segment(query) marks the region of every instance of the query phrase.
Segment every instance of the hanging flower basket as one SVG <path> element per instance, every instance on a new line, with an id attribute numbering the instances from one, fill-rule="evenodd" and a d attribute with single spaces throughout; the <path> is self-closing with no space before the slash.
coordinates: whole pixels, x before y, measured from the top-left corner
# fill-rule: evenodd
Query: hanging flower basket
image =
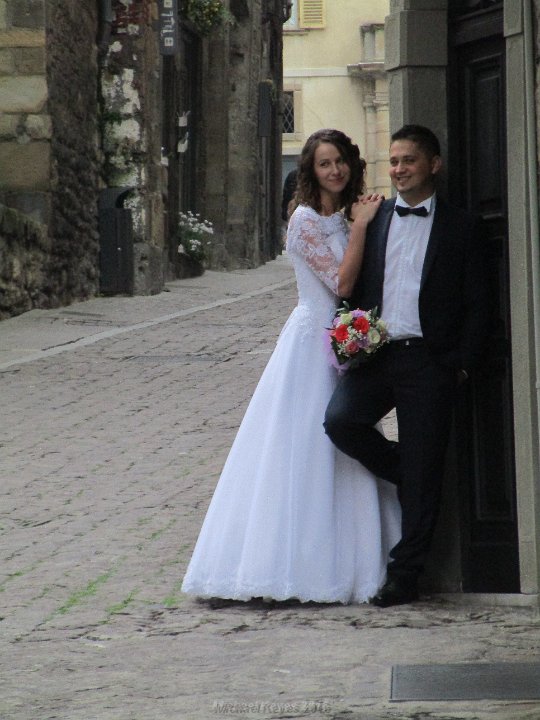
<path id="1" fill-rule="evenodd" d="M 185 12 L 187 19 L 191 21 L 199 33 L 204 36 L 209 34 L 219 27 L 231 22 L 232 16 L 221 0 L 187 0 L 185 7 Z"/>

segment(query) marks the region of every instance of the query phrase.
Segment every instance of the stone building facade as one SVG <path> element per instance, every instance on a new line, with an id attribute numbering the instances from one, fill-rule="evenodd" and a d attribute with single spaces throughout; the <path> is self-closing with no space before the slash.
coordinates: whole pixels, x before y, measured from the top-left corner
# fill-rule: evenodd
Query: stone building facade
<path id="1" fill-rule="evenodd" d="M 164 251 L 166 244 L 163 221 L 165 207 L 162 190 L 161 145 L 161 119 L 162 102 L 160 82 L 159 32 L 156 25 L 157 3 L 141 0 L 115 1 L 111 5 L 110 23 L 106 37 L 102 42 L 100 62 L 101 148 L 103 155 L 102 175 L 104 187 L 128 191 L 122 206 L 130 211 L 132 219 L 133 254 L 126 272 L 127 290 L 138 294 L 155 293 L 161 290 L 167 269 L 164 263 Z M 115 261 L 114 252 L 108 258 L 109 264 Z M 114 236 L 109 239 L 114 250 Z"/>
<path id="2" fill-rule="evenodd" d="M 97 9 L 95 3 L 59 0 L 1 0 L 0 5 L 0 204 L 0 318 L 35 307 L 62 304 L 95 294 L 98 289 L 98 241 L 96 212 L 99 174 L 98 146 L 97 59 L 95 40 L 97 29 Z"/>
<path id="3" fill-rule="evenodd" d="M 217 38 L 208 48 L 204 74 L 207 91 L 203 95 L 202 115 L 207 139 L 205 146 L 207 172 L 204 181 L 204 193 L 208 217 L 216 224 L 218 241 L 213 246 L 212 263 L 215 268 L 253 267 L 275 256 L 280 246 L 281 158 L 282 29 L 287 5 L 286 0 L 236 0 L 229 3 L 234 23 L 229 32 Z"/>
<path id="4" fill-rule="evenodd" d="M 389 0 L 341 0 L 337 3 L 330 0 L 292 0 L 292 15 L 284 26 L 284 104 L 285 108 L 283 146 L 283 178 L 295 167 L 303 145 L 311 134 L 322 127 L 335 127 L 347 133 L 359 146 L 362 156 L 366 161 L 366 185 L 369 192 L 390 193 L 390 184 L 387 170 L 388 126 L 388 82 L 384 67 L 384 22 L 389 10 Z"/>
<path id="5" fill-rule="evenodd" d="M 0 319 L 36 307 L 55 307 L 102 292 L 157 293 L 167 280 L 201 271 L 188 257 L 178 255 L 178 213 L 190 211 L 215 224 L 206 264 L 218 268 L 252 267 L 274 257 L 280 248 L 280 114 L 282 26 L 287 3 L 280 0 L 225 0 L 222 25 L 208 32 L 189 16 L 187 0 L 0 0 Z M 166 46 L 163 35 L 173 28 L 174 43 Z"/>

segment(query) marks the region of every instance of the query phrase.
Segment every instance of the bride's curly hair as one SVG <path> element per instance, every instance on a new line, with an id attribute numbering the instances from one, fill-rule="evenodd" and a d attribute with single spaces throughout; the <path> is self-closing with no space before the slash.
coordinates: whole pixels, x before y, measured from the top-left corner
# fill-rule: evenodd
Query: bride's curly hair
<path id="1" fill-rule="evenodd" d="M 350 168 L 351 174 L 350 179 L 340 196 L 340 209 L 344 207 L 345 216 L 350 219 L 351 206 L 365 190 L 365 175 L 366 161 L 361 158 L 359 149 L 344 132 L 333 129 L 321 129 L 312 134 L 305 143 L 298 162 L 298 171 L 295 204 L 304 204 L 310 206 L 318 212 L 322 209 L 319 184 L 314 171 L 314 158 L 317 147 L 322 143 L 330 143 L 336 147 L 342 158 Z"/>

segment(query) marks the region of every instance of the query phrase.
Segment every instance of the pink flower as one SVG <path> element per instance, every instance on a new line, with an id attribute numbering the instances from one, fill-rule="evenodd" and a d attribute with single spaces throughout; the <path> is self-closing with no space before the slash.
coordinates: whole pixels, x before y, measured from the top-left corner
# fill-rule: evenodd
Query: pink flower
<path id="1" fill-rule="evenodd" d="M 350 340 L 345 346 L 345 350 L 349 355 L 353 355 L 357 353 L 360 349 L 360 344 L 355 340 Z"/>

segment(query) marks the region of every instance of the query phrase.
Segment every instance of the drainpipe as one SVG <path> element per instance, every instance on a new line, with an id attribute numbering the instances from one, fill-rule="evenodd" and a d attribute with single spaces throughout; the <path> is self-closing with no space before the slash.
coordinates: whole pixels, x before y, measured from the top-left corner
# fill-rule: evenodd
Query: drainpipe
<path id="1" fill-rule="evenodd" d="M 530 236 L 531 241 L 532 289 L 534 320 L 535 354 L 536 366 L 536 387 L 538 448 L 540 444 L 540 264 L 538 195 L 536 122 L 535 93 L 535 66 L 533 37 L 532 0 L 524 0 L 524 43 L 525 85 L 526 110 L 525 114 L 527 141 L 527 159 L 529 196 L 528 200 Z"/>
<path id="2" fill-rule="evenodd" d="M 98 53 L 102 58 L 107 52 L 113 19 L 112 0 L 99 0 L 99 23 L 97 41 Z"/>

